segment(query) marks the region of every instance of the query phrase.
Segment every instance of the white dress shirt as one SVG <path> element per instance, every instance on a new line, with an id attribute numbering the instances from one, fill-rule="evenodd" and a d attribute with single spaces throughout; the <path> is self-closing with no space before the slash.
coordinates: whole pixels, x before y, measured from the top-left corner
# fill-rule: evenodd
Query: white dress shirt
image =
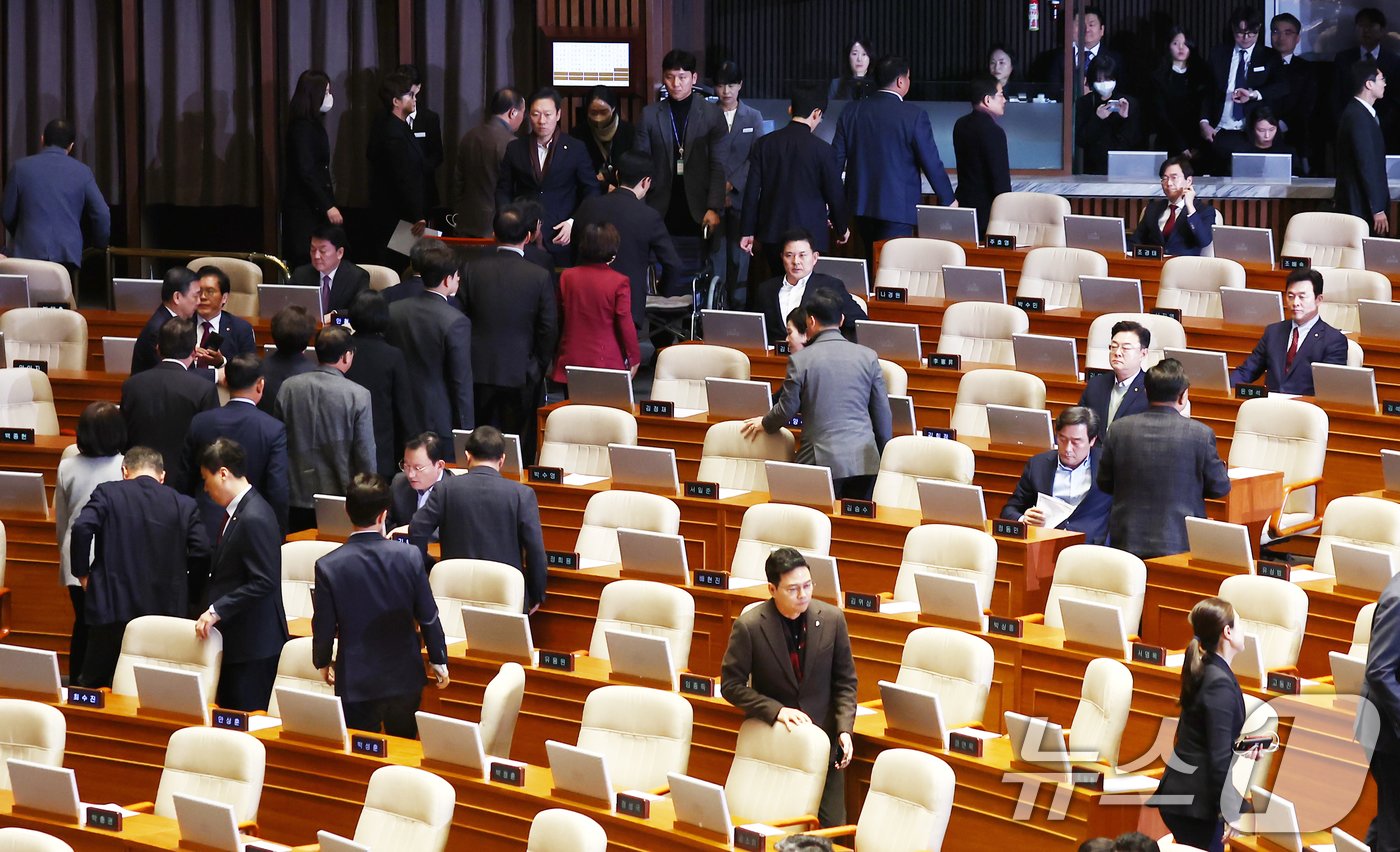
<path id="1" fill-rule="evenodd" d="M 1076 468 L 1068 468 L 1057 458 L 1055 476 L 1052 493 L 1055 497 L 1077 507 L 1092 485 L 1091 466 L 1087 455 Z"/>
<path id="2" fill-rule="evenodd" d="M 789 283 L 785 277 L 778 294 L 779 312 L 784 323 L 792 310 L 801 305 L 811 272 L 793 284 Z"/>
<path id="3" fill-rule="evenodd" d="M 1232 60 L 1227 78 L 1227 85 L 1224 94 L 1224 104 L 1219 129 L 1224 130 L 1242 130 L 1245 122 L 1232 119 L 1232 113 L 1234 105 L 1232 95 L 1236 87 L 1234 82 L 1237 78 L 1240 62 L 1246 64 L 1246 76 L 1248 72 L 1247 67 L 1252 60 L 1253 48 L 1243 49 L 1237 46 L 1232 49 Z M 1241 58 L 1241 50 L 1245 51 Z"/>

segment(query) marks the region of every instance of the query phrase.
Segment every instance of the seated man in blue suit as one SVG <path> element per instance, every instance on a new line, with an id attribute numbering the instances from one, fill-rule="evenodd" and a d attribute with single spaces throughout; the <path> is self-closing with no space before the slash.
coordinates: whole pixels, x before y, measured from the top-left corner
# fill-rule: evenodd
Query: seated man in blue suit
<path id="1" fill-rule="evenodd" d="M 243 354 L 257 353 L 253 328 L 248 321 L 225 310 L 231 289 L 230 279 L 222 269 L 214 266 L 203 266 L 196 273 L 199 283 L 195 320 L 197 333 L 197 342 L 194 367 L 223 367 L 228 360 Z M 206 369 L 199 373 L 213 376 Z"/>
<path id="2" fill-rule="evenodd" d="M 1111 341 L 1109 345 L 1109 358 L 1111 374 L 1098 374 L 1088 380 L 1078 404 L 1091 409 L 1096 415 L 1105 432 L 1116 420 L 1147 410 L 1143 364 L 1151 339 L 1150 330 L 1135 321 L 1125 320 L 1114 324 L 1111 329 Z"/>
<path id="3" fill-rule="evenodd" d="M 855 321 L 866 319 L 867 315 L 853 299 L 842 282 L 835 277 L 813 271 L 820 254 L 813 248 L 813 237 L 802 228 L 794 228 L 784 233 L 780 239 L 784 274 L 766 281 L 759 286 L 756 302 L 757 309 L 763 313 L 769 341 L 777 341 L 786 338 L 786 319 L 793 309 L 804 304 L 819 290 L 830 290 L 841 306 L 840 332 L 849 340 L 854 340 Z"/>
<path id="4" fill-rule="evenodd" d="M 1285 311 L 1291 318 L 1267 326 L 1259 342 L 1243 364 L 1230 373 L 1231 385 L 1252 383 L 1266 373 L 1266 387 L 1272 392 L 1310 396 L 1314 394 L 1312 363 L 1346 365 L 1348 347 L 1346 338 L 1341 332 L 1320 319 L 1319 307 L 1323 299 L 1323 279 L 1321 273 L 1314 269 L 1292 271 L 1286 279 L 1284 295 Z"/>
<path id="5" fill-rule="evenodd" d="M 1001 513 L 1002 519 L 1023 521 L 1033 526 L 1045 526 L 1046 515 L 1037 505 L 1039 494 L 1048 494 L 1075 506 L 1074 512 L 1056 528 L 1084 533 L 1088 544 L 1104 545 L 1112 497 L 1097 488 L 1096 480 L 1100 451 L 1096 445 L 1099 432 L 1099 419 L 1093 411 L 1083 406 L 1073 406 L 1063 410 L 1056 421 L 1057 449 L 1042 452 L 1029 459 L 1014 491 Z"/>
<path id="6" fill-rule="evenodd" d="M 1184 157 L 1174 157 L 1166 159 L 1159 169 L 1164 198 L 1150 201 L 1129 241 L 1134 244 L 1163 246 L 1165 254 L 1199 256 L 1204 248 L 1211 244 L 1216 213 L 1210 205 L 1197 203 L 1193 182 L 1193 171 L 1190 160 Z"/>

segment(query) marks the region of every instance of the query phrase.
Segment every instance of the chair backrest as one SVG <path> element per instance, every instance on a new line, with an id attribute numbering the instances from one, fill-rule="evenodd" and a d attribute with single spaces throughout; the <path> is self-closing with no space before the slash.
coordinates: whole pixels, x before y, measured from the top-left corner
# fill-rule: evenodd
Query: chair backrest
<path id="1" fill-rule="evenodd" d="M 994 653 L 990 643 L 978 636 L 958 630 L 938 627 L 922 627 L 911 632 L 906 639 L 896 682 L 900 685 L 937 694 L 945 721 L 949 726 L 982 725 L 995 664 Z"/>
<path id="2" fill-rule="evenodd" d="M 665 638 L 670 646 L 673 661 L 678 672 L 688 668 L 695 615 L 695 603 L 691 594 L 682 588 L 648 580 L 617 580 L 605 586 L 599 600 L 598 614 L 590 640 L 589 655 L 601 659 L 609 659 L 606 635 L 608 631 L 644 634 Z"/>
<path id="3" fill-rule="evenodd" d="M 1172 317 L 1143 313 L 1110 313 L 1099 316 L 1091 322 L 1088 333 L 1085 357 L 1085 363 L 1088 368 L 1110 368 L 1108 347 L 1112 339 L 1112 326 L 1121 321 L 1134 321 L 1146 327 L 1150 333 L 1150 345 L 1145 355 L 1143 364 L 1144 370 L 1162 360 L 1166 348 L 1187 348 L 1187 339 L 1183 325 Z"/>
<path id="4" fill-rule="evenodd" d="M 523 573 L 513 566 L 488 560 L 458 558 L 439 561 L 429 575 L 429 583 L 437 604 L 444 631 L 448 636 L 465 637 L 465 629 L 462 622 L 461 609 L 464 605 L 517 613 L 524 612 L 525 589 Z"/>
<path id="5" fill-rule="evenodd" d="M 1324 513 L 1321 534 L 1317 547 L 1314 569 L 1325 574 L 1335 574 L 1332 546 L 1337 543 L 1354 544 L 1388 551 L 1400 559 L 1400 504 L 1380 498 L 1360 496 L 1341 496 L 1329 502 Z"/>
<path id="6" fill-rule="evenodd" d="M 926 850 L 940 850 L 943 846 L 956 788 L 956 777 L 953 769 L 937 756 L 913 749 L 892 748 L 881 751 L 874 761 L 869 788 L 858 821 L 854 840 L 856 852 L 922 852 Z"/>
<path id="7" fill-rule="evenodd" d="M 66 303 L 70 309 L 77 309 L 70 275 L 68 269 L 60 263 L 44 260 L 12 258 L 0 259 L 0 275 L 27 275 L 30 303 L 34 305 L 41 303 Z"/>
<path id="8" fill-rule="evenodd" d="M 411 849 L 423 852 L 441 852 L 445 849 L 455 808 L 456 792 L 449 782 L 425 770 L 401 765 L 387 765 L 376 770 L 370 777 L 363 808 L 352 840 L 373 849 Z"/>
<path id="9" fill-rule="evenodd" d="M 187 267 L 193 272 L 205 266 L 213 266 L 219 268 L 230 278 L 230 293 L 225 308 L 229 312 L 248 319 L 253 319 L 259 316 L 258 288 L 264 281 L 264 274 L 257 264 L 243 259 L 227 257 L 201 257 L 190 261 Z"/>
<path id="10" fill-rule="evenodd" d="M 671 401 L 678 408 L 709 410 L 705 379 L 713 377 L 748 381 L 750 377 L 750 364 L 748 356 L 739 350 L 724 346 L 700 344 L 662 348 L 658 354 L 651 393 L 651 399 Z"/>
<path id="11" fill-rule="evenodd" d="M 61 839 L 39 831 L 18 827 L 2 827 L 0 831 L 0 852 L 73 852 L 73 848 Z"/>
<path id="12" fill-rule="evenodd" d="M 1065 246 L 1063 218 L 1072 213 L 1069 201 L 1057 195 L 1032 192 L 1007 192 L 999 195 L 992 201 L 986 233 L 1002 235 L 1015 235 L 1020 246 Z"/>
<path id="13" fill-rule="evenodd" d="M 1175 256 L 1163 263 L 1156 307 L 1179 309 L 1183 316 L 1213 318 L 1219 318 L 1223 315 L 1219 290 L 1226 287 L 1243 288 L 1247 286 L 1245 271 L 1242 265 L 1235 261 L 1222 258 L 1190 256 Z"/>
<path id="14" fill-rule="evenodd" d="M 61 711 L 52 705 L 21 699 L 0 699 L 0 790 L 11 790 L 7 760 L 14 758 L 55 767 L 62 767 L 66 745 L 66 721 Z"/>
<path id="15" fill-rule="evenodd" d="M 1297 399 L 1259 398 L 1247 400 L 1240 405 L 1228 458 L 1229 466 L 1282 471 L 1285 485 L 1322 476 L 1328 440 L 1328 414 L 1317 405 Z M 1315 487 L 1292 491 L 1282 508 L 1288 513 L 1313 513 L 1316 499 Z"/>
<path id="16" fill-rule="evenodd" d="M 204 684 L 206 697 L 211 701 L 217 693 L 222 657 L 222 637 L 215 628 L 211 630 L 209 638 L 202 640 L 196 636 L 194 620 L 158 615 L 140 616 L 129 622 L 125 630 L 114 676 L 112 693 L 122 695 L 137 695 L 134 666 L 139 665 L 177 669 L 199 673 Z"/>
<path id="17" fill-rule="evenodd" d="M 784 725 L 771 725 L 761 719 L 748 718 L 740 726 L 733 762 L 724 786 L 731 810 L 745 821 L 772 822 L 817 813 L 830 759 L 830 741 L 818 725 L 801 725 L 789 731 Z"/>
<path id="18" fill-rule="evenodd" d="M 1361 608 L 1355 620 L 1352 641 L 1347 651 L 1348 655 L 1365 659 L 1368 653 L 1375 611 L 1378 604 L 1371 602 Z"/>
<path id="19" fill-rule="evenodd" d="M 1370 270 L 1349 268 L 1328 268 L 1319 270 L 1324 277 L 1324 296 L 1318 306 L 1321 319 L 1345 333 L 1352 333 L 1360 330 L 1359 299 L 1387 302 L 1392 300 L 1391 284 L 1384 274 Z"/>
<path id="20" fill-rule="evenodd" d="M 744 512 L 737 545 L 731 564 L 731 574 L 736 577 L 766 581 L 764 565 L 772 550 L 780 546 L 789 546 L 808 554 L 825 555 L 829 553 L 831 534 L 831 518 L 813 508 L 787 504 L 770 503 L 751 506 Z"/>
<path id="21" fill-rule="evenodd" d="M 558 808 L 542 810 L 533 817 L 527 841 L 526 852 L 606 852 L 607 838 L 605 830 L 591 818 L 580 813 Z"/>
<path id="22" fill-rule="evenodd" d="M 742 434 L 742 421 L 726 421 L 710 426 L 706 433 L 702 449 L 702 456 L 697 476 L 700 481 L 717 482 L 721 487 L 753 491 L 768 491 L 765 462 L 769 460 L 791 462 L 795 456 L 795 437 L 785 426 L 775 433 L 764 433 L 751 440 Z"/>
<path id="23" fill-rule="evenodd" d="M 580 556 L 612 563 L 618 562 L 620 558 L 616 529 L 627 528 L 672 535 L 679 534 L 680 510 L 674 501 L 664 496 L 625 489 L 596 492 L 587 502 L 574 549 Z"/>
<path id="24" fill-rule="evenodd" d="M 879 365 L 888 396 L 902 396 L 907 395 L 908 383 L 908 374 L 904 367 L 894 362 L 884 359 L 878 359 Z"/>
<path id="25" fill-rule="evenodd" d="M 175 819 L 174 794 L 184 794 L 232 805 L 237 822 L 256 822 L 264 779 L 266 759 L 265 748 L 260 740 L 245 732 L 208 727 L 187 727 L 174 732 L 170 738 L 155 802 L 154 814 Z"/>
<path id="26" fill-rule="evenodd" d="M 668 771 L 686 775 L 692 738 L 693 711 L 689 702 L 677 693 L 643 686 L 611 685 L 594 689 L 585 700 L 577 746 L 606 756 L 611 783 L 616 790 L 650 790 L 666 786 Z"/>
<path id="27" fill-rule="evenodd" d="M 1347 343 L 1347 359 L 1346 366 L 1353 367 L 1359 367 L 1363 366 L 1364 358 L 1364 350 L 1356 340 L 1348 338 Z"/>
<path id="28" fill-rule="evenodd" d="M 932 479 L 971 484 L 975 470 L 975 456 L 971 448 L 959 442 L 919 435 L 907 435 L 892 438 L 884 449 L 874 487 L 873 498 L 877 504 L 903 508 L 916 509 L 920 507 L 917 488 L 918 479 Z"/>
<path id="29" fill-rule="evenodd" d="M 1364 268 L 1362 240 L 1370 235 L 1369 225 L 1365 220 L 1349 214 L 1319 211 L 1295 213 L 1286 226 L 1282 247 L 1278 253 L 1282 256 L 1296 256 L 1309 257 L 1314 267 L 1346 267 L 1360 269 Z"/>
<path id="30" fill-rule="evenodd" d="M 979 369 L 966 372 L 961 378 L 950 425 L 961 435 L 989 438 L 986 405 L 990 403 L 1037 409 L 1045 407 L 1046 390 L 1044 381 L 1036 375 L 1003 369 Z"/>
<path id="31" fill-rule="evenodd" d="M 966 253 L 960 245 L 949 241 L 924 238 L 894 238 L 885 242 L 881 248 L 876 275 L 873 284 L 877 286 L 905 288 L 910 296 L 923 296 L 940 298 L 944 296 L 942 268 L 946 265 L 966 266 Z"/>
<path id="32" fill-rule="evenodd" d="M 51 436 L 59 434 L 59 426 L 53 394 L 48 376 L 41 371 L 27 368 L 0 368 L 0 422 L 9 427 L 34 429 L 36 435 Z"/>
<path id="33" fill-rule="evenodd" d="M 369 264 L 359 264 L 361 268 L 368 273 L 370 290 L 380 292 L 401 283 L 401 277 L 399 273 L 391 268 L 386 266 Z"/>
<path id="34" fill-rule="evenodd" d="M 607 477 L 611 475 L 608 447 L 610 443 L 636 445 L 638 430 L 636 419 L 631 413 L 603 406 L 572 404 L 553 410 L 546 418 L 543 439 L 539 454 L 540 466 L 561 468 L 569 473 Z"/>
<path id="35" fill-rule="evenodd" d="M 284 542 L 281 546 L 282 580 L 281 586 L 284 608 L 287 618 L 311 618 L 314 611 L 311 590 L 315 583 L 315 562 L 340 546 L 336 542 L 309 540 Z"/>
<path id="36" fill-rule="evenodd" d="M 1081 544 L 1068 546 L 1058 555 L 1044 613 L 1046 626 L 1059 628 L 1063 626 L 1059 601 L 1066 598 L 1116 606 L 1122 611 L 1124 627 L 1129 634 L 1136 633 L 1140 624 L 1146 585 L 1146 566 L 1140 558 L 1128 552 L 1100 545 Z"/>
<path id="37" fill-rule="evenodd" d="M 306 636 L 293 638 L 284 644 L 279 659 L 277 671 L 269 701 L 268 716 L 280 717 L 280 708 L 277 701 L 277 688 L 281 687 L 327 695 L 335 695 L 334 687 L 327 683 L 313 662 L 313 637 Z"/>
<path id="38" fill-rule="evenodd" d="M 87 368 L 88 340 L 88 325 L 83 315 L 73 310 L 56 310 L 37 308 L 13 308 L 0 315 L 0 330 L 5 340 L 6 367 L 12 366 L 16 359 L 46 361 L 50 369 L 81 371 Z"/>
<path id="39" fill-rule="evenodd" d="M 513 736 L 524 692 L 525 676 L 523 667 L 513 662 L 506 662 L 488 684 L 483 694 L 480 727 L 483 749 L 488 755 L 509 758 Z"/>
<path id="40" fill-rule="evenodd" d="M 1237 575 L 1228 577 L 1220 584 L 1219 597 L 1229 601 L 1235 609 L 1242 630 L 1255 635 L 1265 670 L 1284 669 L 1296 665 L 1305 629 L 1309 606 L 1308 594 L 1296 584 L 1270 577 L 1255 575 Z"/>
<path id="41" fill-rule="evenodd" d="M 1029 319 L 1025 311 L 1013 305 L 989 302 L 969 301 L 954 303 L 946 307 L 936 349 L 939 354 L 957 354 L 966 362 L 1015 366 L 1012 335 L 1029 333 Z"/>
<path id="42" fill-rule="evenodd" d="M 1102 277 L 1108 275 L 1107 259 L 1099 253 L 1086 249 L 1047 246 L 1032 249 L 1025 257 L 1016 293 L 1018 297 L 1044 298 L 1047 307 L 1051 306 L 1079 308 L 1082 304 L 1079 279 L 1083 275 Z"/>
<path id="43" fill-rule="evenodd" d="M 1133 697 L 1133 677 L 1130 670 L 1121 662 L 1107 658 L 1097 658 L 1088 663 L 1081 686 L 1081 696 L 1072 721 L 1069 736 L 1069 748 L 1071 752 L 1085 752 L 1093 756 L 1093 760 L 1117 767 L 1122 735 L 1128 719 Z"/>
<path id="44" fill-rule="evenodd" d="M 915 573 L 935 573 L 976 581 L 980 601 L 985 609 L 990 607 L 995 579 L 998 551 L 995 539 L 983 530 L 944 524 L 925 524 L 910 530 L 906 537 L 894 589 L 894 599 L 901 601 L 918 601 Z"/>

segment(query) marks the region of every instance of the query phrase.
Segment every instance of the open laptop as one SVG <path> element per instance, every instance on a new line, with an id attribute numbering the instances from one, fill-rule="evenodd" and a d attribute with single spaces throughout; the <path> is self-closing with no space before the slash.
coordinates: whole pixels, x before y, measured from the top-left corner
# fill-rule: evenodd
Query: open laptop
<path id="1" fill-rule="evenodd" d="M 1070 598 L 1060 598 L 1059 604 L 1065 641 L 1113 652 L 1120 658 L 1126 657 L 1128 649 L 1127 631 L 1123 623 L 1122 611 L 1116 606 L 1099 602 Z"/>
<path id="2" fill-rule="evenodd" d="M 7 762 L 14 806 L 62 818 L 76 825 L 81 821 L 81 806 L 74 771 L 68 768 L 56 767 L 11 757 Z"/>
<path id="3" fill-rule="evenodd" d="M 977 528 L 986 531 L 986 516 L 984 496 L 981 487 L 939 480 L 916 480 L 922 520 L 931 523 L 944 523 Z"/>
<path id="4" fill-rule="evenodd" d="M 1394 551 L 1338 541 L 1331 544 L 1332 563 L 1337 585 L 1378 593 L 1383 590 L 1399 567 Z"/>
<path id="5" fill-rule="evenodd" d="M 1317 403 L 1327 407 L 1340 407 L 1372 412 L 1378 411 L 1378 403 L 1374 369 L 1367 367 L 1355 367 L 1317 362 L 1312 365 L 1314 384 L 1314 397 Z"/>
<path id="6" fill-rule="evenodd" d="M 1165 348 L 1164 357 L 1178 359 L 1189 378 L 1193 394 L 1203 392 L 1223 396 L 1231 396 L 1231 385 L 1229 379 L 1229 368 L 1226 353 L 1217 351 Z"/>
<path id="7" fill-rule="evenodd" d="M 620 557 L 621 575 L 625 577 L 635 575 L 653 579 L 661 578 L 668 582 L 685 585 L 690 581 L 684 536 L 619 527 L 616 531 Z"/>
<path id="8" fill-rule="evenodd" d="M 27 275 L 4 274 L 0 276 L 0 310 L 7 310 L 13 308 L 25 308 L 30 306 Z"/>
<path id="9" fill-rule="evenodd" d="M 948 739 L 948 727 L 945 720 L 938 695 L 932 692 L 916 689 L 881 679 L 878 683 L 887 728 L 940 744 L 946 744 Z"/>
<path id="10" fill-rule="evenodd" d="M 922 364 L 922 345 L 920 339 L 920 328 L 918 324 L 875 321 L 871 320 L 856 320 L 856 339 L 858 343 L 875 351 L 880 358 L 902 364 Z"/>
<path id="11" fill-rule="evenodd" d="M 963 624 L 980 631 L 986 629 L 985 603 L 980 599 L 977 583 L 972 579 L 934 572 L 916 571 L 914 575 L 915 586 L 920 612 L 942 619 Z"/>
<path id="12" fill-rule="evenodd" d="M 1338 696 L 1347 695 L 1359 696 L 1365 681 L 1365 671 L 1367 661 L 1365 657 L 1355 657 L 1331 650 L 1328 655 L 1335 692 Z"/>
<path id="13" fill-rule="evenodd" d="M 153 710 L 179 716 L 207 720 L 208 712 L 208 701 L 203 680 L 199 672 L 155 666 L 135 665 L 133 669 L 139 708 Z"/>
<path id="14" fill-rule="evenodd" d="M 0 644 L 0 689 L 35 695 L 45 700 L 57 702 L 63 697 L 56 652 L 7 644 Z"/>
<path id="15" fill-rule="evenodd" d="M 1081 275 L 1079 279 L 1082 307 L 1081 312 L 1094 315 L 1119 312 L 1143 313 L 1143 306 L 1141 281 L 1137 279 Z"/>
<path id="16" fill-rule="evenodd" d="M 136 338 L 103 336 L 102 340 L 104 369 L 105 373 L 125 375 L 130 373 Z"/>
<path id="17" fill-rule="evenodd" d="M 288 687 L 274 686 L 283 731 L 300 736 L 337 743 L 344 749 L 347 740 L 347 733 L 341 701 L 338 696 L 301 690 Z"/>
<path id="18" fill-rule="evenodd" d="M 1124 220 L 1120 217 L 1077 215 L 1066 215 L 1063 220 L 1066 247 L 1084 249 L 1098 252 L 1107 256 L 1124 256 L 1127 250 Z"/>
<path id="19" fill-rule="evenodd" d="M 863 299 L 868 299 L 870 293 L 868 268 L 865 258 L 851 258 L 823 256 L 818 258 L 813 271 L 835 277 L 843 283 L 848 292 Z"/>
<path id="20" fill-rule="evenodd" d="M 566 370 L 570 402 L 574 404 L 588 404 L 616 408 L 631 412 L 635 402 L 630 372 L 626 370 L 619 370 L 568 366 Z"/>
<path id="21" fill-rule="evenodd" d="M 801 464 L 768 460 L 764 465 L 769 488 L 770 502 L 789 503 L 814 507 L 830 512 L 835 503 L 835 497 L 830 468 L 823 466 Z"/>
<path id="22" fill-rule="evenodd" d="M 733 835 L 733 823 L 728 807 L 724 787 L 679 773 L 669 772 L 667 778 L 675 813 L 676 822 L 722 836 L 728 841 Z"/>
<path id="23" fill-rule="evenodd" d="M 824 601 L 841 605 L 843 599 L 837 559 L 828 555 L 804 554 L 813 585 L 813 596 Z"/>
<path id="24" fill-rule="evenodd" d="M 1109 150 L 1108 155 L 1107 176 L 1111 178 L 1145 180 L 1157 180 L 1161 165 L 1167 157 L 1163 152 L 1147 151 Z"/>
<path id="25" fill-rule="evenodd" d="M 887 397 L 890 406 L 892 435 L 895 437 L 916 434 L 916 425 L 913 401 L 912 396 L 901 396 L 891 395 Z"/>
<path id="26" fill-rule="evenodd" d="M 1380 453 L 1382 466 L 1384 489 L 1388 491 L 1400 491 L 1400 451 L 1382 449 Z"/>
<path id="27" fill-rule="evenodd" d="M 752 312 L 713 310 L 706 309 L 701 312 L 704 342 L 716 345 L 723 345 L 747 351 L 764 352 L 768 349 L 765 317 L 762 313 Z"/>
<path id="28" fill-rule="evenodd" d="M 1041 376 L 1063 377 L 1071 379 L 1078 379 L 1077 341 L 1073 338 L 1033 334 L 1013 334 L 1012 338 L 1015 367 L 1019 371 Z"/>
<path id="29" fill-rule="evenodd" d="M 1292 802 L 1258 786 L 1250 786 L 1253 808 L 1253 826 L 1255 835 L 1264 835 L 1275 845 L 1287 852 L 1303 852 L 1304 848 L 1295 806 Z"/>
<path id="30" fill-rule="evenodd" d="M 1363 261 L 1364 268 L 1371 271 L 1379 272 L 1389 277 L 1400 276 L 1400 239 L 1364 237 L 1362 241 Z M 1400 160 L 1400 156 L 1395 159 Z"/>
<path id="31" fill-rule="evenodd" d="M 1252 153 L 1233 153 L 1231 167 L 1234 180 L 1249 179 L 1274 180 L 1289 181 L 1293 175 L 1293 156 L 1288 154 Z"/>
<path id="32" fill-rule="evenodd" d="M 772 407 L 771 387 L 767 382 L 738 380 L 711 377 L 706 379 L 706 391 L 708 402 L 708 415 L 713 421 L 745 419 L 766 414 Z"/>
<path id="33" fill-rule="evenodd" d="M 520 436 L 516 434 L 502 433 L 505 441 L 505 451 L 501 473 L 504 477 L 519 479 L 523 470 Z M 466 443 L 472 430 L 453 429 L 453 438 L 455 454 L 458 465 L 466 465 Z"/>
<path id="34" fill-rule="evenodd" d="M 305 309 L 318 322 L 326 312 L 322 305 L 320 288 L 316 286 L 272 284 L 260 284 L 258 288 L 259 308 L 259 316 L 264 319 L 271 319 L 284 308 L 296 305 Z"/>
<path id="35" fill-rule="evenodd" d="M 608 448 L 612 487 L 627 487 L 659 492 L 673 496 L 679 493 L 679 482 L 674 449 L 610 443 Z"/>
<path id="36" fill-rule="evenodd" d="M 1212 244 L 1216 257 L 1229 259 L 1244 263 L 1272 267 L 1274 260 L 1274 251 L 1272 230 L 1265 228 L 1217 225 L 1213 229 Z"/>
<path id="37" fill-rule="evenodd" d="M 1251 550 L 1249 532 L 1247 526 L 1209 519 L 1187 516 L 1185 520 L 1191 560 L 1213 563 L 1238 569 L 1240 573 L 1254 573 L 1254 563 Z"/>
<path id="38" fill-rule="evenodd" d="M 921 238 L 935 238 L 974 246 L 978 244 L 978 225 L 976 209 L 971 207 L 950 208 L 942 206 L 918 205 L 916 208 L 917 236 Z"/>
<path id="39" fill-rule="evenodd" d="M 327 831 L 322 830 L 317 832 L 317 841 L 320 852 L 371 852 L 370 846 L 357 843 L 351 840 Z"/>
<path id="40" fill-rule="evenodd" d="M 1226 324 L 1253 327 L 1263 327 L 1283 320 L 1282 298 L 1280 292 L 1231 287 L 1221 288 L 1220 292 L 1223 320 Z"/>
<path id="41" fill-rule="evenodd" d="M 943 269 L 944 277 L 944 297 L 946 302 L 973 301 L 983 301 L 1006 304 L 1005 271 L 999 268 L 945 265 Z"/>
<path id="42" fill-rule="evenodd" d="M 676 684 L 677 670 L 671 652 L 670 644 L 665 637 L 619 630 L 606 630 L 604 636 L 608 651 L 610 668 L 614 673 L 654 683 Z"/>
<path id="43" fill-rule="evenodd" d="M 216 852 L 241 852 L 245 846 L 238 829 L 236 816 L 232 805 L 204 798 L 175 793 L 173 799 L 182 847 L 212 850 Z"/>
<path id="44" fill-rule="evenodd" d="M 161 279 L 114 278 L 112 284 L 114 307 L 115 312 L 127 313 L 150 314 L 162 303 L 161 295 L 163 284 Z"/>
<path id="45" fill-rule="evenodd" d="M 1049 410 L 992 404 L 987 404 L 986 411 L 988 421 L 989 443 L 1030 447 L 1040 450 L 1054 448 L 1054 435 Z"/>
<path id="46" fill-rule="evenodd" d="M 1400 303 L 1363 299 L 1359 299 L 1358 304 L 1360 335 L 1362 339 L 1395 342 L 1400 341 Z"/>
<path id="47" fill-rule="evenodd" d="M 517 662 L 523 665 L 533 665 L 535 658 L 533 641 L 529 622 L 525 614 L 486 609 L 463 605 L 462 616 L 468 651 Z"/>
<path id="48" fill-rule="evenodd" d="M 1068 774 L 1072 769 L 1062 726 L 1042 718 L 1032 717 L 1012 711 L 1005 711 L 1003 717 L 1014 761 Z"/>
<path id="49" fill-rule="evenodd" d="M 468 768 L 485 780 L 489 771 L 489 762 L 485 754 L 479 724 L 426 712 L 420 710 L 415 713 L 424 760 Z"/>
<path id="50" fill-rule="evenodd" d="M 347 514 L 345 497 L 325 494 L 313 494 L 318 536 L 326 538 L 347 538 L 354 532 L 354 527 Z"/>
<path id="51" fill-rule="evenodd" d="M 596 805 L 610 810 L 614 808 L 613 790 L 604 755 L 553 740 L 547 740 L 545 744 L 549 766 L 556 789 L 583 798 Z"/>
<path id="52" fill-rule="evenodd" d="M 48 506 L 42 474 L 35 472 L 0 471 L 0 515 L 8 515 L 21 514 L 48 518 Z"/>

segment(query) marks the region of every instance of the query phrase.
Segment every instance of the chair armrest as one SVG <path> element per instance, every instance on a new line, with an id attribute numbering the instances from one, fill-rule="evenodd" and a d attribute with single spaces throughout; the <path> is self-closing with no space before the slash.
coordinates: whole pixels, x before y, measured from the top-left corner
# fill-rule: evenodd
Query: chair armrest
<path id="1" fill-rule="evenodd" d="M 242 834 L 255 837 L 260 836 L 259 833 L 258 823 L 255 821 L 246 821 L 238 823 L 238 831 Z"/>
<path id="2" fill-rule="evenodd" d="M 121 806 L 126 810 L 142 813 L 153 813 L 155 805 L 153 801 L 144 801 L 137 803 Z"/>
<path id="3" fill-rule="evenodd" d="M 804 832 L 811 829 L 818 827 L 819 823 L 818 818 L 814 815 L 808 814 L 767 822 L 774 827 L 804 826 Z"/>
<path id="4" fill-rule="evenodd" d="M 1044 623 L 1045 619 L 1044 613 L 1035 613 L 1017 617 L 1024 623 Z"/>
<path id="5" fill-rule="evenodd" d="M 1291 535 L 1317 527 L 1321 522 L 1321 518 L 1316 516 L 1302 523 L 1286 528 L 1279 528 L 1284 508 L 1292 492 L 1306 488 L 1317 486 L 1322 483 L 1322 477 L 1317 477 L 1295 482 L 1283 485 L 1283 497 L 1278 509 L 1270 515 L 1269 526 L 1279 537 Z"/>
<path id="6" fill-rule="evenodd" d="M 878 594 L 879 600 L 884 601 L 893 601 L 894 597 L 893 592 L 882 592 Z"/>
<path id="7" fill-rule="evenodd" d="M 883 706 L 883 702 L 881 698 L 864 702 L 859 702 L 857 706 L 878 710 L 882 710 Z"/>
<path id="8" fill-rule="evenodd" d="M 856 829 L 856 825 L 844 825 L 834 827 L 811 830 L 804 832 L 807 836 L 820 837 L 831 839 L 854 836 Z"/>

